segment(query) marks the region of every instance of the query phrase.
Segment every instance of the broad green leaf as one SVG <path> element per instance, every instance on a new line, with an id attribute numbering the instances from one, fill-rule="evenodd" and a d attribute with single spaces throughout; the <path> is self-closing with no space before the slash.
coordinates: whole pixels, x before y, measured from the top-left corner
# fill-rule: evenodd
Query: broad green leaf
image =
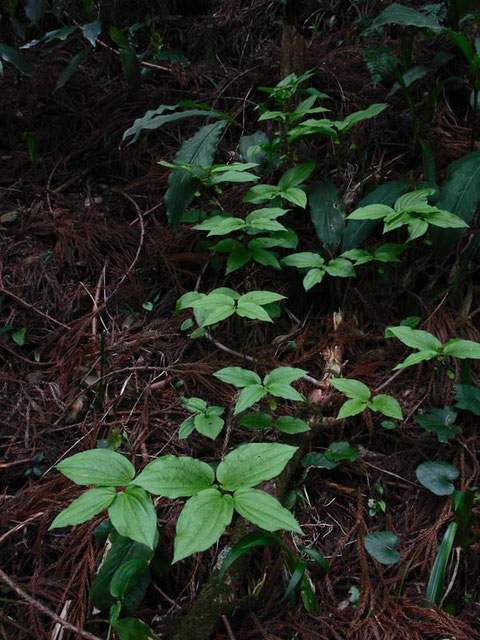
<path id="1" fill-rule="evenodd" d="M 155 636 L 147 625 L 137 618 L 124 618 L 116 621 L 113 627 L 120 640 L 156 640 L 158 636 Z"/>
<path id="2" fill-rule="evenodd" d="M 194 418 L 194 425 L 197 431 L 203 435 L 211 439 L 215 439 L 221 431 L 224 425 L 224 420 L 218 416 L 214 415 L 197 414 Z"/>
<path id="3" fill-rule="evenodd" d="M 268 291 L 260 291 L 253 291 L 243 295 L 238 299 L 238 304 L 245 302 L 249 302 L 258 305 L 264 305 L 284 299 L 285 299 L 285 296 L 274 292 Z"/>
<path id="4" fill-rule="evenodd" d="M 328 381 L 334 388 L 341 392 L 349 398 L 361 400 L 363 402 L 369 401 L 371 393 L 367 386 L 359 381 L 353 379 L 337 378 L 332 378 Z"/>
<path id="5" fill-rule="evenodd" d="M 58 514 L 50 526 L 48 530 L 61 527 L 80 524 L 90 519 L 108 507 L 116 497 L 116 489 L 112 487 L 100 487 L 88 490 L 75 500 L 65 509 Z"/>
<path id="6" fill-rule="evenodd" d="M 389 105 L 385 103 L 371 104 L 368 108 L 350 114 L 342 121 L 335 122 L 335 126 L 342 132 L 346 132 L 352 127 L 362 121 L 375 117 L 384 111 Z"/>
<path id="7" fill-rule="evenodd" d="M 290 384 L 295 381 L 298 380 L 308 373 L 307 371 L 298 368 L 288 367 L 280 367 L 271 371 L 264 379 L 264 384 L 267 388 L 271 384 L 275 383 L 286 384 Z"/>
<path id="8" fill-rule="evenodd" d="M 467 223 L 457 216 L 446 211 L 440 210 L 431 214 L 426 217 L 426 221 L 430 224 L 442 228 L 464 228 L 469 227 Z"/>
<path id="9" fill-rule="evenodd" d="M 145 545 L 150 548 L 154 548 L 154 544 L 157 528 L 157 518 L 155 509 L 150 498 L 144 489 L 139 486 L 128 486 L 124 493 L 118 493 L 113 502 L 108 509 L 108 513 L 111 521 L 117 532 L 121 535 L 132 539 Z"/>
<path id="10" fill-rule="evenodd" d="M 61 73 L 58 78 L 54 91 L 58 90 L 64 86 L 90 52 L 89 49 L 85 49 L 80 52 L 71 58 L 67 66 Z"/>
<path id="11" fill-rule="evenodd" d="M 275 396 L 290 400 L 297 401 L 303 401 L 304 397 L 290 385 L 281 383 L 275 383 L 271 382 L 268 387 L 268 393 Z"/>
<path id="12" fill-rule="evenodd" d="M 281 266 L 275 254 L 272 252 L 261 249 L 254 249 L 252 253 L 253 259 L 258 263 L 264 266 L 270 266 L 280 271 Z"/>
<path id="13" fill-rule="evenodd" d="M 0 42 L 0 58 L 9 63 L 13 64 L 22 75 L 31 76 L 33 73 L 33 68 L 30 64 L 15 48 Z"/>
<path id="14" fill-rule="evenodd" d="M 279 189 L 283 191 L 299 185 L 306 181 L 316 167 L 314 162 L 312 162 L 296 166 L 290 169 L 283 174 L 278 184 Z"/>
<path id="15" fill-rule="evenodd" d="M 60 462 L 56 467 L 62 474 L 77 484 L 82 485 L 113 486 L 125 486 L 131 481 L 135 474 L 134 466 L 122 455 L 109 449 L 94 449 L 73 455 Z"/>
<path id="16" fill-rule="evenodd" d="M 410 355 L 401 363 L 392 368 L 396 370 L 408 367 L 419 363 L 423 361 L 432 359 L 438 356 L 438 352 L 433 350 L 425 351 L 419 351 Z"/>
<path id="17" fill-rule="evenodd" d="M 307 423 L 299 418 L 297 418 L 290 416 L 282 416 L 278 418 L 276 426 L 281 432 L 289 434 L 294 434 L 301 433 L 311 430 Z"/>
<path id="18" fill-rule="evenodd" d="M 427 213 L 435 211 L 437 209 L 428 204 L 428 198 L 436 194 L 436 188 L 427 188 L 425 189 L 418 189 L 403 195 L 397 200 L 394 206 L 395 212 L 406 212 Z"/>
<path id="19" fill-rule="evenodd" d="M 351 213 L 348 217 L 349 220 L 377 220 L 385 218 L 387 216 L 392 214 L 393 212 L 392 208 L 386 205 L 382 204 L 370 204 L 365 206 L 358 208 Z"/>
<path id="20" fill-rule="evenodd" d="M 175 157 L 175 163 L 197 164 L 207 167 L 211 165 L 213 161 L 218 140 L 227 123 L 223 120 L 203 127 L 191 138 L 183 142 Z M 172 171 L 168 180 L 168 188 L 165 198 L 168 219 L 173 233 L 178 228 L 182 215 L 190 204 L 197 189 L 198 181 L 189 174 L 178 169 Z"/>
<path id="21" fill-rule="evenodd" d="M 444 186 L 441 190 L 437 204 L 439 208 L 454 214 L 469 224 L 480 202 L 480 151 L 476 151 L 448 165 L 448 178 Z M 433 230 L 432 235 L 435 249 L 439 255 L 446 255 L 462 235 L 463 230 L 453 231 L 441 231 Z"/>
<path id="22" fill-rule="evenodd" d="M 307 198 L 306 194 L 302 189 L 295 187 L 290 187 L 290 188 L 283 190 L 280 195 L 289 202 L 301 208 L 305 208 L 307 204 Z"/>
<path id="23" fill-rule="evenodd" d="M 452 481 L 457 479 L 459 475 L 458 469 L 449 463 L 440 462 L 426 462 L 419 465 L 416 470 L 416 476 L 419 482 L 433 493 L 440 496 L 453 494 L 455 488 Z"/>
<path id="24" fill-rule="evenodd" d="M 355 272 L 352 263 L 348 260 L 344 258 L 338 258 L 331 260 L 328 264 L 324 266 L 324 270 L 330 275 L 334 277 L 355 277 Z"/>
<path id="25" fill-rule="evenodd" d="M 202 399 L 193 397 L 191 398 L 182 398 L 181 401 L 187 410 L 191 412 L 205 412 L 207 408 L 207 403 Z"/>
<path id="26" fill-rule="evenodd" d="M 397 563 L 400 559 L 400 554 L 396 549 L 400 543 L 400 539 L 393 533 L 389 531 L 378 531 L 366 535 L 364 539 L 364 545 L 366 550 L 374 559 L 383 564 L 387 565 Z"/>
<path id="27" fill-rule="evenodd" d="M 243 416 L 238 419 L 238 423 L 242 426 L 252 429 L 262 429 L 269 428 L 273 426 L 273 420 L 272 416 L 266 413 L 257 413 L 253 412 L 255 413 L 250 413 Z"/>
<path id="28" fill-rule="evenodd" d="M 400 420 L 402 420 L 403 416 L 401 408 L 397 400 L 393 397 L 389 395 L 385 394 L 381 394 L 373 397 L 371 404 L 374 411 L 380 411 L 383 415 Z"/>
<path id="29" fill-rule="evenodd" d="M 270 185 L 261 184 L 253 186 L 245 195 L 242 202 L 249 202 L 254 204 L 258 204 L 269 201 L 278 196 L 279 191 L 278 187 Z"/>
<path id="30" fill-rule="evenodd" d="M 200 293 L 192 291 L 193 292 L 188 292 L 183 295 L 177 300 L 176 307 L 176 312 L 180 311 L 193 306 L 197 301 L 205 297 L 205 294 Z"/>
<path id="31" fill-rule="evenodd" d="M 415 417 L 415 421 L 424 429 L 428 432 L 432 432 L 436 433 L 439 442 L 446 443 L 457 435 L 461 428 L 454 424 L 458 413 L 450 407 L 447 406 L 441 409 L 431 409 L 425 414 L 417 414 Z"/>
<path id="32" fill-rule="evenodd" d="M 310 290 L 312 287 L 321 282 L 326 272 L 323 269 L 315 268 L 309 271 L 306 275 L 303 280 L 303 285 L 306 291 Z"/>
<path id="33" fill-rule="evenodd" d="M 454 407 L 472 412 L 476 415 L 480 415 L 480 389 L 472 385 L 456 385 L 456 394 L 455 398 L 457 402 Z"/>
<path id="34" fill-rule="evenodd" d="M 207 295 L 192 302 L 191 305 L 193 308 L 210 309 L 215 309 L 222 306 L 228 306 L 234 308 L 235 303 L 232 297 L 226 294 L 214 293 L 211 292 Z"/>
<path id="35" fill-rule="evenodd" d="M 228 257 L 227 264 L 226 275 L 227 275 L 242 267 L 250 260 L 251 256 L 249 252 L 242 246 L 240 246 L 233 251 L 232 251 Z"/>
<path id="36" fill-rule="evenodd" d="M 234 415 L 237 415 L 257 402 L 266 395 L 267 392 L 261 384 L 252 384 L 254 385 L 249 385 L 243 388 L 239 395 L 235 406 Z"/>
<path id="37" fill-rule="evenodd" d="M 338 441 L 340 442 L 335 442 L 330 445 L 325 452 L 325 456 L 330 460 L 337 462 L 345 460 L 354 461 L 357 459 L 358 455 L 357 451 L 351 447 L 348 441 Z"/>
<path id="38" fill-rule="evenodd" d="M 321 243 L 325 246 L 332 247 L 336 246 L 340 243 L 345 226 L 345 206 L 342 200 L 339 198 L 336 186 L 330 182 L 326 181 L 317 181 L 311 186 L 308 193 L 308 201 L 310 208 L 310 216 L 316 230 L 317 236 Z"/>
<path id="39" fill-rule="evenodd" d="M 396 24 L 402 26 L 414 26 L 412 27 L 440 30 L 441 26 L 433 16 L 420 12 L 413 8 L 397 3 L 393 3 L 381 12 L 372 22 L 368 29 L 370 31 L 386 24 Z"/>
<path id="40" fill-rule="evenodd" d="M 303 532 L 295 519 L 290 512 L 286 509 L 274 498 L 263 491 L 257 489 L 242 487 L 235 491 L 233 499 L 235 509 L 240 515 L 261 528 L 270 531 L 284 530 L 293 531 L 303 536 Z"/>
<path id="41" fill-rule="evenodd" d="M 331 460 L 322 453 L 311 453 L 304 456 L 301 462 L 302 466 L 306 468 L 313 467 L 320 468 L 333 469 L 338 466 L 338 462 L 334 460 Z"/>
<path id="42" fill-rule="evenodd" d="M 341 257 L 353 261 L 355 266 L 359 266 L 365 264 L 374 260 L 374 256 L 368 251 L 360 249 L 352 249 L 341 254 Z"/>
<path id="43" fill-rule="evenodd" d="M 195 430 L 194 421 L 195 416 L 192 415 L 182 422 L 179 428 L 178 434 L 179 440 L 185 439 Z"/>
<path id="44" fill-rule="evenodd" d="M 403 73 L 401 77 L 402 79 L 402 86 L 399 82 L 395 82 L 388 94 L 387 97 L 388 98 L 392 96 L 403 87 L 409 87 L 417 81 L 423 78 L 428 74 L 429 70 L 428 68 L 421 66 L 415 66 Z"/>
<path id="45" fill-rule="evenodd" d="M 126 561 L 117 569 L 112 577 L 110 585 L 110 592 L 113 597 L 118 598 L 123 598 L 130 588 L 138 581 L 142 574 L 144 574 L 148 568 L 148 562 L 143 558 L 135 558 Z"/>
<path id="46" fill-rule="evenodd" d="M 240 317 L 245 317 L 250 319 L 254 319 L 266 322 L 272 322 L 271 318 L 267 311 L 261 306 L 252 302 L 243 301 L 239 301 L 236 311 Z"/>
<path id="47" fill-rule="evenodd" d="M 449 340 L 445 345 L 443 350 L 445 355 L 456 357 L 462 359 L 480 359 L 480 343 L 468 340 L 456 339 Z"/>
<path id="48" fill-rule="evenodd" d="M 210 465 L 194 458 L 185 456 L 181 457 L 170 455 L 164 455 L 148 464 L 132 483 L 143 488 L 153 494 L 171 498 L 185 497 L 194 495 L 207 488 L 214 482 L 215 475 Z"/>
<path id="49" fill-rule="evenodd" d="M 255 372 L 238 367 L 226 367 L 214 373 L 213 376 L 224 382 L 241 388 L 251 385 L 257 385 L 261 383 L 261 378 Z"/>
<path id="50" fill-rule="evenodd" d="M 434 351 L 440 349 L 442 345 L 438 339 L 430 333 L 426 331 L 413 329 L 407 326 L 396 326 L 394 327 L 388 327 L 385 332 L 385 336 L 388 338 L 393 336 L 400 340 L 404 344 L 409 347 L 417 349 L 421 351 Z"/>
<path id="51" fill-rule="evenodd" d="M 299 252 L 301 253 L 292 254 L 282 259 L 283 264 L 294 267 L 299 268 L 307 268 L 320 267 L 324 265 L 324 259 L 318 254 L 310 252 Z"/>
<path id="52" fill-rule="evenodd" d="M 222 321 L 233 315 L 235 312 L 235 308 L 233 304 L 231 305 L 221 305 L 216 308 L 207 310 L 205 313 L 205 316 L 201 323 L 201 327 L 204 327 L 212 325 Z"/>
<path id="53" fill-rule="evenodd" d="M 274 443 L 254 443 L 242 445 L 227 455 L 217 468 L 217 479 L 225 490 L 234 491 L 242 487 L 253 487 L 264 481 L 275 477 L 280 474 L 298 448 L 293 446 Z"/>
<path id="54" fill-rule="evenodd" d="M 349 399 L 341 406 L 339 412 L 337 416 L 337 420 L 339 420 L 356 415 L 364 411 L 367 405 L 364 401 L 357 399 Z"/>
<path id="55" fill-rule="evenodd" d="M 12 338 L 14 342 L 20 346 L 22 346 L 25 344 L 25 340 L 27 331 L 26 327 L 22 327 L 22 328 L 16 331 L 12 334 Z"/>
<path id="56" fill-rule="evenodd" d="M 403 193 L 411 186 L 411 182 L 407 180 L 397 180 L 388 182 L 373 189 L 366 197 L 362 199 L 358 206 L 360 208 L 373 204 L 383 204 L 388 206 L 392 206 L 398 198 Z M 378 223 L 378 221 L 364 220 L 366 221 L 349 220 L 343 236 L 342 249 L 347 250 L 359 247 L 370 235 Z"/>
<path id="57" fill-rule="evenodd" d="M 375 250 L 374 255 L 375 260 L 382 262 L 399 262 L 398 258 L 402 253 L 406 251 L 408 247 L 405 245 L 388 243 L 381 246 Z"/>
<path id="58" fill-rule="evenodd" d="M 111 580 L 116 571 L 125 563 L 133 559 L 142 562 L 149 563 L 153 556 L 154 551 L 146 546 L 130 539 L 120 536 L 114 529 L 110 535 L 111 546 L 103 563 L 91 586 L 89 596 L 94 606 L 100 610 L 104 609 L 114 603 L 114 599 L 110 593 L 110 586 Z"/>
<path id="59" fill-rule="evenodd" d="M 85 39 L 90 43 L 92 47 L 96 47 L 97 37 L 101 34 L 102 28 L 101 24 L 99 20 L 94 20 L 96 21 L 81 26 L 80 29 Z"/>
<path id="60" fill-rule="evenodd" d="M 174 549 L 174 557 L 172 563 L 175 563 L 186 557 L 209 548 L 218 540 L 232 520 L 233 514 L 233 498 L 229 494 L 222 495 L 217 489 L 209 488 L 201 492 L 187 501 L 177 521 Z"/>

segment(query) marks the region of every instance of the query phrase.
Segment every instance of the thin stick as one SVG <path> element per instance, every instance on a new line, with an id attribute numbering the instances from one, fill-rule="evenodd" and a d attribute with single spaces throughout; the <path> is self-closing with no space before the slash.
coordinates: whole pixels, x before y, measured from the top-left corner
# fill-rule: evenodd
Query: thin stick
<path id="1" fill-rule="evenodd" d="M 47 313 L 43 312 L 24 300 L 8 290 L 3 287 L 0 287 L 0 293 L 7 295 L 27 308 L 53 323 L 67 330 L 71 330 L 71 327 L 62 323 L 51 316 Z"/>
<path id="2" fill-rule="evenodd" d="M 59 624 L 67 630 L 76 633 L 78 636 L 87 640 L 101 640 L 101 638 L 79 628 L 70 623 L 59 616 L 54 612 L 43 604 L 38 601 L 24 591 L 6 574 L 0 568 L 0 579 L 13 591 L 20 597 L 36 609 Z"/>

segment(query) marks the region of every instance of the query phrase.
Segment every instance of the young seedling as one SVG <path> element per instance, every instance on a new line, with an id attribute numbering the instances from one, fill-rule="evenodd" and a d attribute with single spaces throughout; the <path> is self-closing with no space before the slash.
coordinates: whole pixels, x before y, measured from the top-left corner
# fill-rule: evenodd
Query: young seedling
<path id="1" fill-rule="evenodd" d="M 312 162 L 294 167 L 285 172 L 281 178 L 277 186 L 273 185 L 256 185 L 249 190 L 244 196 L 243 201 L 255 204 L 270 202 L 275 205 L 278 202 L 285 200 L 298 207 L 305 208 L 307 204 L 307 197 L 305 191 L 299 187 L 308 178 L 315 168 L 315 163 Z"/>
<path id="2" fill-rule="evenodd" d="M 240 413 L 260 400 L 268 395 L 296 401 L 303 401 L 304 397 L 290 385 L 291 383 L 303 377 L 307 372 L 301 369 L 289 367 L 280 367 L 271 371 L 263 380 L 253 371 L 244 369 L 239 367 L 226 367 L 213 374 L 216 378 L 242 389 L 235 405 L 234 415 Z"/>
<path id="3" fill-rule="evenodd" d="M 206 402 L 199 398 L 183 398 L 182 403 L 189 412 L 194 414 L 181 423 L 178 434 L 179 439 L 186 439 L 194 430 L 211 439 L 215 439 L 224 427 L 224 420 L 220 417 L 225 411 L 224 407 L 218 406 L 208 406 Z"/>
<path id="4" fill-rule="evenodd" d="M 219 288 L 207 294 L 195 292 L 188 292 L 177 301 L 176 312 L 188 308 L 193 308 L 198 325 L 204 327 L 218 323 L 235 314 L 242 317 L 269 322 L 273 320 L 263 306 L 285 299 L 285 296 L 269 291 L 255 291 L 242 295 L 229 288 Z"/>
<path id="5" fill-rule="evenodd" d="M 321 282 L 326 274 L 335 277 L 355 277 L 355 272 L 352 263 L 348 260 L 342 257 L 331 260 L 327 263 L 319 254 L 311 252 L 299 252 L 301 253 L 292 254 L 282 259 L 282 264 L 295 267 L 299 269 L 309 269 L 303 280 L 303 286 L 307 291 L 317 284 Z"/>
<path id="6" fill-rule="evenodd" d="M 399 244 L 385 244 L 372 251 L 361 249 L 352 249 L 341 254 L 340 258 L 345 258 L 353 262 L 353 266 L 356 267 L 371 262 L 387 263 L 391 262 L 400 263 L 399 256 L 409 248 L 405 245 Z"/>
<path id="7" fill-rule="evenodd" d="M 318 468 L 333 469 L 339 466 L 340 463 L 345 461 L 354 462 L 358 457 L 358 452 L 350 446 L 349 442 L 345 441 L 331 443 L 323 453 L 310 453 L 304 456 L 301 463 L 303 467 L 307 468 L 312 467 Z"/>
<path id="8" fill-rule="evenodd" d="M 403 368 L 417 364 L 422 361 L 434 359 L 442 363 L 447 357 L 455 357 L 461 359 L 480 359 L 480 343 L 473 341 L 456 338 L 450 340 L 443 344 L 432 334 L 423 330 L 416 330 L 406 326 L 398 326 L 394 327 L 388 327 L 385 331 L 385 338 L 395 337 L 407 346 L 418 350 L 417 352 L 410 355 L 401 363 L 395 366 L 394 370 Z"/>
<path id="9" fill-rule="evenodd" d="M 442 228 L 464 228 L 469 226 L 461 218 L 449 212 L 428 204 L 428 198 L 436 193 L 436 189 L 424 189 L 408 193 L 397 199 L 393 208 L 383 204 L 374 204 L 359 208 L 349 215 L 347 219 L 358 220 L 376 220 L 383 219 L 384 223 L 383 234 L 406 225 L 409 233 L 408 242 L 425 234 L 430 225 Z"/>
<path id="10" fill-rule="evenodd" d="M 403 416 L 401 408 L 397 400 L 392 396 L 385 394 L 381 394 L 371 397 L 371 393 L 366 385 L 356 380 L 350 379 L 334 378 L 329 380 L 330 384 L 349 398 L 342 406 L 339 411 L 337 418 L 338 420 L 362 413 L 367 407 L 375 412 L 379 412 L 388 417 L 402 420 Z"/>
<path id="11" fill-rule="evenodd" d="M 239 418 L 238 423 L 243 426 L 250 429 L 257 429 L 276 428 L 283 433 L 292 434 L 302 433 L 310 430 L 310 428 L 306 422 L 299 418 L 291 416 L 279 416 L 275 424 L 272 415 L 265 413 L 249 413 Z"/>
<path id="12" fill-rule="evenodd" d="M 169 168 L 182 170 L 189 174 L 198 180 L 205 190 L 213 186 L 219 191 L 218 185 L 226 183 L 240 183 L 253 182 L 257 181 L 259 177 L 249 172 L 249 170 L 258 166 L 256 162 L 242 163 L 219 164 L 208 167 L 195 164 L 170 163 L 165 161 L 160 161 L 159 164 Z"/>

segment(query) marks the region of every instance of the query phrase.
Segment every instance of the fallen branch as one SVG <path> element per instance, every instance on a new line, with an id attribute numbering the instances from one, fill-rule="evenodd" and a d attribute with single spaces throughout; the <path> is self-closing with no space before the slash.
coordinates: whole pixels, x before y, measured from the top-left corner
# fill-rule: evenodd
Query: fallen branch
<path id="1" fill-rule="evenodd" d="M 53 620 L 67 630 L 73 632 L 78 636 L 87 640 L 101 640 L 101 638 L 79 628 L 65 620 L 43 604 L 38 601 L 24 591 L 6 574 L 0 569 L 0 579 L 14 592 L 37 610 Z"/>

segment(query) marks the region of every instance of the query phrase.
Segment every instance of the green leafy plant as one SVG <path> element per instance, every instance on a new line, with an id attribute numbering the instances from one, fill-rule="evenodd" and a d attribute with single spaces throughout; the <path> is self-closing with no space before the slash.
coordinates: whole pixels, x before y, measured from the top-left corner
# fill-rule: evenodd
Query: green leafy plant
<path id="1" fill-rule="evenodd" d="M 480 389 L 472 385 L 456 385 L 456 394 L 455 398 L 457 402 L 454 407 L 468 411 L 476 415 L 480 415 Z"/>
<path id="2" fill-rule="evenodd" d="M 345 441 L 331 443 L 323 453 L 310 453 L 305 455 L 302 460 L 302 466 L 308 469 L 310 467 L 333 469 L 339 466 L 340 463 L 345 461 L 354 462 L 358 456 L 358 452 L 350 446 L 349 442 Z"/>
<path id="3" fill-rule="evenodd" d="M 269 395 L 295 401 L 304 401 L 303 396 L 291 386 L 291 383 L 303 377 L 307 372 L 301 369 L 289 367 L 280 367 L 271 371 L 263 380 L 253 371 L 244 369 L 239 367 L 226 367 L 212 374 L 222 381 L 242 389 L 235 405 L 234 415 L 240 413 L 262 399 Z"/>
<path id="4" fill-rule="evenodd" d="M 384 494 L 384 490 L 382 486 L 378 483 L 373 486 L 375 493 L 375 497 L 369 498 L 368 501 L 368 505 L 369 515 L 373 517 L 381 513 L 386 513 L 386 503 L 383 498 Z"/>
<path id="5" fill-rule="evenodd" d="M 218 540 L 232 520 L 234 510 L 261 528 L 271 531 L 282 529 L 302 533 L 301 529 L 289 511 L 270 495 L 253 487 L 278 475 L 296 451 L 296 446 L 266 443 L 243 444 L 227 455 L 218 466 L 215 474 L 211 466 L 201 461 L 186 457 L 163 456 L 148 464 L 135 480 L 136 485 L 153 494 L 170 498 L 189 497 L 179 517 L 176 529 L 174 563 L 194 553 L 207 549 Z"/>
<path id="6" fill-rule="evenodd" d="M 215 439 L 223 429 L 224 421 L 221 417 L 225 410 L 225 407 L 215 406 L 208 406 L 206 402 L 199 398 L 183 398 L 182 403 L 189 412 L 194 414 L 181 423 L 178 434 L 179 439 L 186 439 L 194 430 L 211 439 Z"/>
<path id="7" fill-rule="evenodd" d="M 379 412 L 388 417 L 402 420 L 403 416 L 401 408 L 397 400 L 391 396 L 386 394 L 380 394 L 373 397 L 370 391 L 366 385 L 356 380 L 351 379 L 333 378 L 328 380 L 332 386 L 344 394 L 349 398 L 342 406 L 339 411 L 337 418 L 338 420 L 362 413 L 367 407 L 375 412 Z"/>
<path id="8" fill-rule="evenodd" d="M 293 167 L 284 173 L 280 179 L 278 185 L 270 185 L 266 184 L 256 185 L 250 188 L 243 198 L 244 202 L 256 204 L 271 202 L 274 207 L 283 200 L 301 208 L 305 208 L 307 204 L 307 197 L 305 191 L 300 187 L 308 178 L 315 168 L 315 163 L 312 162 Z"/>
<path id="9" fill-rule="evenodd" d="M 392 262 L 396 263 L 400 262 L 399 258 L 408 248 L 405 244 L 385 244 L 372 251 L 364 249 L 353 249 L 342 253 L 341 257 L 352 261 L 354 267 L 371 262 L 388 263 Z"/>
<path id="10" fill-rule="evenodd" d="M 437 408 L 430 409 L 424 414 L 416 414 L 415 420 L 425 431 L 432 432 L 436 434 L 439 442 L 446 443 L 457 436 L 461 429 L 455 423 L 457 416 L 457 412 L 452 409 L 452 407 L 447 406 L 441 409 Z"/>
<path id="11" fill-rule="evenodd" d="M 241 317 L 268 322 L 272 322 L 272 318 L 264 307 L 286 298 L 283 295 L 268 291 L 254 291 L 241 295 L 229 288 L 219 288 L 207 294 L 192 292 L 184 294 L 177 302 L 177 312 L 187 308 L 193 308 L 197 322 L 200 327 L 205 327 L 216 324 L 235 314 Z"/>
<path id="12" fill-rule="evenodd" d="M 437 189 L 423 189 L 408 193 L 398 198 L 393 208 L 382 204 L 373 204 L 357 209 L 349 215 L 347 219 L 358 220 L 372 220 L 383 219 L 384 223 L 383 233 L 386 233 L 407 225 L 409 234 L 407 242 L 415 239 L 425 234 L 430 225 L 442 228 L 464 228 L 468 225 L 460 218 L 452 213 L 429 204 L 427 199 L 435 193 Z"/>
<path id="13" fill-rule="evenodd" d="M 352 263 L 345 258 L 335 258 L 326 263 L 322 256 L 316 253 L 310 252 L 301 252 L 287 256 L 282 259 L 282 264 L 300 269 L 308 269 L 303 281 L 303 286 L 307 291 L 317 284 L 321 282 L 326 274 L 335 277 L 355 277 L 355 272 Z"/>
<path id="14" fill-rule="evenodd" d="M 94 485 L 55 517 L 50 529 L 83 523 L 106 509 L 113 526 L 119 534 L 154 549 L 157 538 L 157 517 L 149 494 L 170 498 L 189 497 L 179 517 L 176 530 L 174 562 L 208 548 L 217 541 L 232 520 L 234 510 L 258 526 L 269 531 L 281 529 L 302 533 L 301 529 L 289 511 L 270 495 L 253 487 L 264 481 L 278 476 L 295 452 L 297 447 L 270 443 L 255 443 L 242 445 L 227 455 L 217 468 L 216 473 L 209 464 L 190 457 L 162 456 L 147 465 L 136 478 L 133 465 L 122 455 L 108 449 L 97 449 L 76 454 L 62 461 L 56 468 L 78 485 Z M 117 491 L 117 487 L 125 487 L 124 491 Z"/>
<path id="15" fill-rule="evenodd" d="M 395 366 L 394 370 L 403 368 L 417 364 L 422 361 L 434 359 L 442 363 L 447 357 L 455 357 L 461 359 L 480 359 L 480 343 L 468 340 L 464 340 L 457 338 L 452 339 L 443 344 L 433 335 L 426 331 L 413 329 L 406 326 L 399 326 L 395 327 L 388 327 L 385 331 L 386 338 L 395 337 L 407 346 L 418 350 L 417 352 L 410 355 L 401 363 Z"/>
<path id="16" fill-rule="evenodd" d="M 238 423 L 243 426 L 250 429 L 258 429 L 275 428 L 284 433 L 291 434 L 302 433 L 310 430 L 309 425 L 303 420 L 297 417 L 291 416 L 279 416 L 275 422 L 273 417 L 269 414 L 265 413 L 251 413 L 243 415 L 239 418 Z"/>

